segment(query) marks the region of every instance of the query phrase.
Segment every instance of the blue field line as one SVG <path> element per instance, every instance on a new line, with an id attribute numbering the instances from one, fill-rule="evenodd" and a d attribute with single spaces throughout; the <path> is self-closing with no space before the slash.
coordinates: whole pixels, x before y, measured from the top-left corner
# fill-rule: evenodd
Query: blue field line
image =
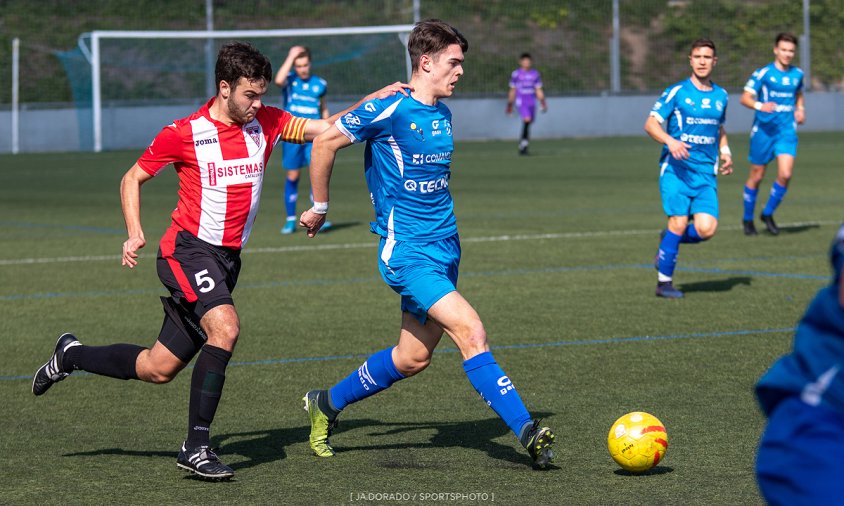
<path id="1" fill-rule="evenodd" d="M 513 276 L 524 275 L 575 272 L 588 272 L 633 269 L 653 269 L 653 264 L 609 264 L 593 266 L 567 266 L 526 269 L 509 269 L 497 271 L 478 271 L 461 273 L 461 277 L 467 278 L 476 277 Z M 148 294 L 167 294 L 163 288 L 147 288 L 143 289 L 119 290 L 103 290 L 72 292 L 46 292 L 30 294 L 13 294 L 0 296 L 0 302 L 64 298 L 90 298 Z M 288 280 L 251 283 L 244 283 L 239 286 L 238 290 L 307 286 L 331 286 L 366 283 L 379 281 L 378 276 L 341 279 L 315 279 L 295 281 Z M 812 275 L 808 274 L 724 269 L 710 268 L 678 267 L 677 271 L 716 274 L 741 275 L 758 277 L 781 278 L 805 280 L 828 280 L 829 276 Z"/>
<path id="2" fill-rule="evenodd" d="M 740 275 L 759 277 L 788 278 L 789 279 L 815 280 L 827 281 L 832 279 L 830 275 L 816 275 L 792 273 L 785 273 L 745 270 L 720 269 L 716 268 L 677 267 L 676 270 L 684 272 L 719 274 Z M 648 267 L 653 268 L 653 264 Z"/>
<path id="3" fill-rule="evenodd" d="M 578 340 L 572 341 L 560 341 L 541 343 L 530 343 L 507 345 L 492 345 L 490 350 L 511 350 L 545 348 L 556 348 L 566 346 L 582 346 L 606 344 L 619 344 L 654 341 L 662 341 L 714 337 L 737 336 L 759 334 L 792 333 L 797 330 L 793 327 L 788 328 L 758 329 L 711 332 L 706 332 L 653 336 L 649 335 Z M 300 357 L 229 362 L 228 366 L 282 365 L 309 362 L 327 362 L 350 359 L 361 359 L 368 358 L 372 353 L 358 354 L 332 355 L 310 357 Z M 8 381 L 31 380 L 32 376 L 17 375 L 13 376 L 0 376 L 0 381 Z M 433 350 L 436 354 L 453 353 L 458 353 L 458 348 L 446 347 Z M 87 376 L 93 376 L 89 373 L 81 372 L 74 375 Z"/>

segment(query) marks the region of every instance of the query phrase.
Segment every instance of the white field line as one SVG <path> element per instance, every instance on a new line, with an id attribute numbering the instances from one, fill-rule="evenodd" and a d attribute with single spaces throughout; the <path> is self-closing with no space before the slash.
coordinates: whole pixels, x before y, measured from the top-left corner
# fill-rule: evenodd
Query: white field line
<path id="1" fill-rule="evenodd" d="M 658 234 L 659 230 L 653 229 L 634 229 L 632 230 L 605 230 L 581 232 L 505 235 L 481 237 L 461 237 L 461 243 L 475 243 L 569 239 Z M 311 252 L 350 249 L 375 248 L 379 242 L 373 237 L 373 241 L 362 243 L 321 244 L 301 246 L 292 246 L 253 248 L 243 249 L 243 254 L 280 253 Z M 4 259 L 0 259 L 0 266 L 5 266 L 80 262 L 84 263 L 109 261 L 120 262 L 121 255 L 91 255 L 86 256 Z M 840 225 L 840 221 L 812 221 L 779 224 L 780 228 L 791 228 L 805 226 L 815 226 Z M 743 227 L 737 225 L 719 226 L 719 230 L 738 230 Z M 155 254 L 141 254 L 139 258 L 154 258 Z"/>

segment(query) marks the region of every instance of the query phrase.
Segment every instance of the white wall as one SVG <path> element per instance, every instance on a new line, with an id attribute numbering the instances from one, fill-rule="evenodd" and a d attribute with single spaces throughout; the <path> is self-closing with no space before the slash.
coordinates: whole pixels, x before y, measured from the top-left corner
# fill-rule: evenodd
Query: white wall
<path id="1" fill-rule="evenodd" d="M 657 98 L 656 94 L 652 96 L 558 97 L 548 99 L 549 113 L 540 114 L 531 129 L 532 138 L 541 139 L 605 136 L 630 136 L 645 135 L 642 127 L 650 109 Z M 107 110 L 103 118 L 103 137 L 105 149 L 144 149 L 160 129 L 174 120 L 189 115 L 202 104 L 197 102 L 178 106 L 126 107 Z M 90 111 L 71 109 L 21 111 L 20 152 L 77 151 L 83 149 L 86 140 L 90 143 L 90 133 L 83 130 L 84 138 L 80 140 L 80 123 L 89 121 Z M 517 115 L 507 116 L 504 112 L 506 101 L 502 99 L 458 99 L 446 101 L 453 114 L 455 140 L 515 139 L 519 136 L 521 125 Z M 844 131 L 844 93 L 809 93 L 806 98 L 807 122 L 799 131 Z M 730 95 L 727 129 L 731 133 L 748 133 L 752 122 L 752 111 L 739 105 L 739 95 Z M 0 114 L 0 153 L 11 152 L 11 113 L 3 110 Z M 339 110 L 349 104 L 328 103 L 331 110 Z"/>

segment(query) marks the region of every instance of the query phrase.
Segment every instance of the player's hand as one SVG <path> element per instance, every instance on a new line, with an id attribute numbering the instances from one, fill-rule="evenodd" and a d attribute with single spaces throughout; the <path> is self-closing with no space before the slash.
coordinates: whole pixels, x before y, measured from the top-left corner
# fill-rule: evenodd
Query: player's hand
<path id="1" fill-rule="evenodd" d="M 800 125 L 804 124 L 805 120 L 805 110 L 803 109 L 796 109 L 794 113 L 795 121 Z"/>
<path id="2" fill-rule="evenodd" d="M 547 105 L 545 104 L 541 104 L 541 112 L 543 113 L 547 113 L 548 109 Z"/>
<path id="3" fill-rule="evenodd" d="M 312 208 L 303 212 L 300 218 L 300 226 L 306 228 L 308 237 L 312 238 L 319 232 L 325 221 L 327 215 L 313 212 Z"/>
<path id="4" fill-rule="evenodd" d="M 137 265 L 137 260 L 138 256 L 137 251 L 145 246 L 146 242 L 142 233 L 137 236 L 129 237 L 123 244 L 123 249 L 121 265 L 123 266 L 127 266 L 131 269 Z"/>
<path id="5" fill-rule="evenodd" d="M 511 115 L 513 111 L 513 104 L 509 103 L 508 103 L 506 107 L 506 113 L 507 115 Z"/>
<path id="6" fill-rule="evenodd" d="M 690 145 L 672 138 L 666 144 L 672 156 L 675 160 L 684 160 L 689 158 L 689 154 L 688 149 L 692 147 Z"/>
<path id="7" fill-rule="evenodd" d="M 762 112 L 768 113 L 771 113 L 775 111 L 776 105 L 774 102 L 764 102 L 760 110 Z"/>
<path id="8" fill-rule="evenodd" d="M 366 96 L 364 100 L 367 101 L 374 99 L 384 99 L 393 96 L 398 93 L 409 96 L 408 90 L 412 92 L 415 89 L 408 84 L 398 82 L 388 85 L 381 89 Z"/>
<path id="9" fill-rule="evenodd" d="M 730 175 L 733 171 L 733 163 L 731 155 L 721 154 L 722 163 L 719 169 L 719 173 L 722 175 Z"/>

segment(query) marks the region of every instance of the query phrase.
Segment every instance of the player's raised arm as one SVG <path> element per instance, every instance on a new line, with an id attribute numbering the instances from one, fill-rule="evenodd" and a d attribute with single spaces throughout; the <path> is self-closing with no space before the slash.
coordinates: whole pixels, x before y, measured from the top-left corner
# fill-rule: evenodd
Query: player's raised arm
<path id="1" fill-rule="evenodd" d="M 305 227 L 309 237 L 314 237 L 321 228 L 328 210 L 329 196 L 329 184 L 337 152 L 341 149 L 353 144 L 336 126 L 333 125 L 314 140 L 311 157 L 310 178 L 314 203 L 313 207 L 302 214 L 300 218 L 300 226 Z"/>
<path id="2" fill-rule="evenodd" d="M 290 48 L 288 55 L 276 75 L 274 81 L 276 85 L 283 88 L 287 85 L 288 76 L 295 61 L 298 58 L 305 52 L 305 48 L 301 46 L 294 46 Z"/>
<path id="3" fill-rule="evenodd" d="M 120 192 L 122 209 L 127 229 L 128 239 L 123 243 L 122 260 L 122 265 L 133 269 L 137 263 L 137 250 L 143 248 L 146 244 L 140 220 L 140 187 L 153 176 L 145 171 L 136 163 L 126 172 L 121 181 Z"/>

